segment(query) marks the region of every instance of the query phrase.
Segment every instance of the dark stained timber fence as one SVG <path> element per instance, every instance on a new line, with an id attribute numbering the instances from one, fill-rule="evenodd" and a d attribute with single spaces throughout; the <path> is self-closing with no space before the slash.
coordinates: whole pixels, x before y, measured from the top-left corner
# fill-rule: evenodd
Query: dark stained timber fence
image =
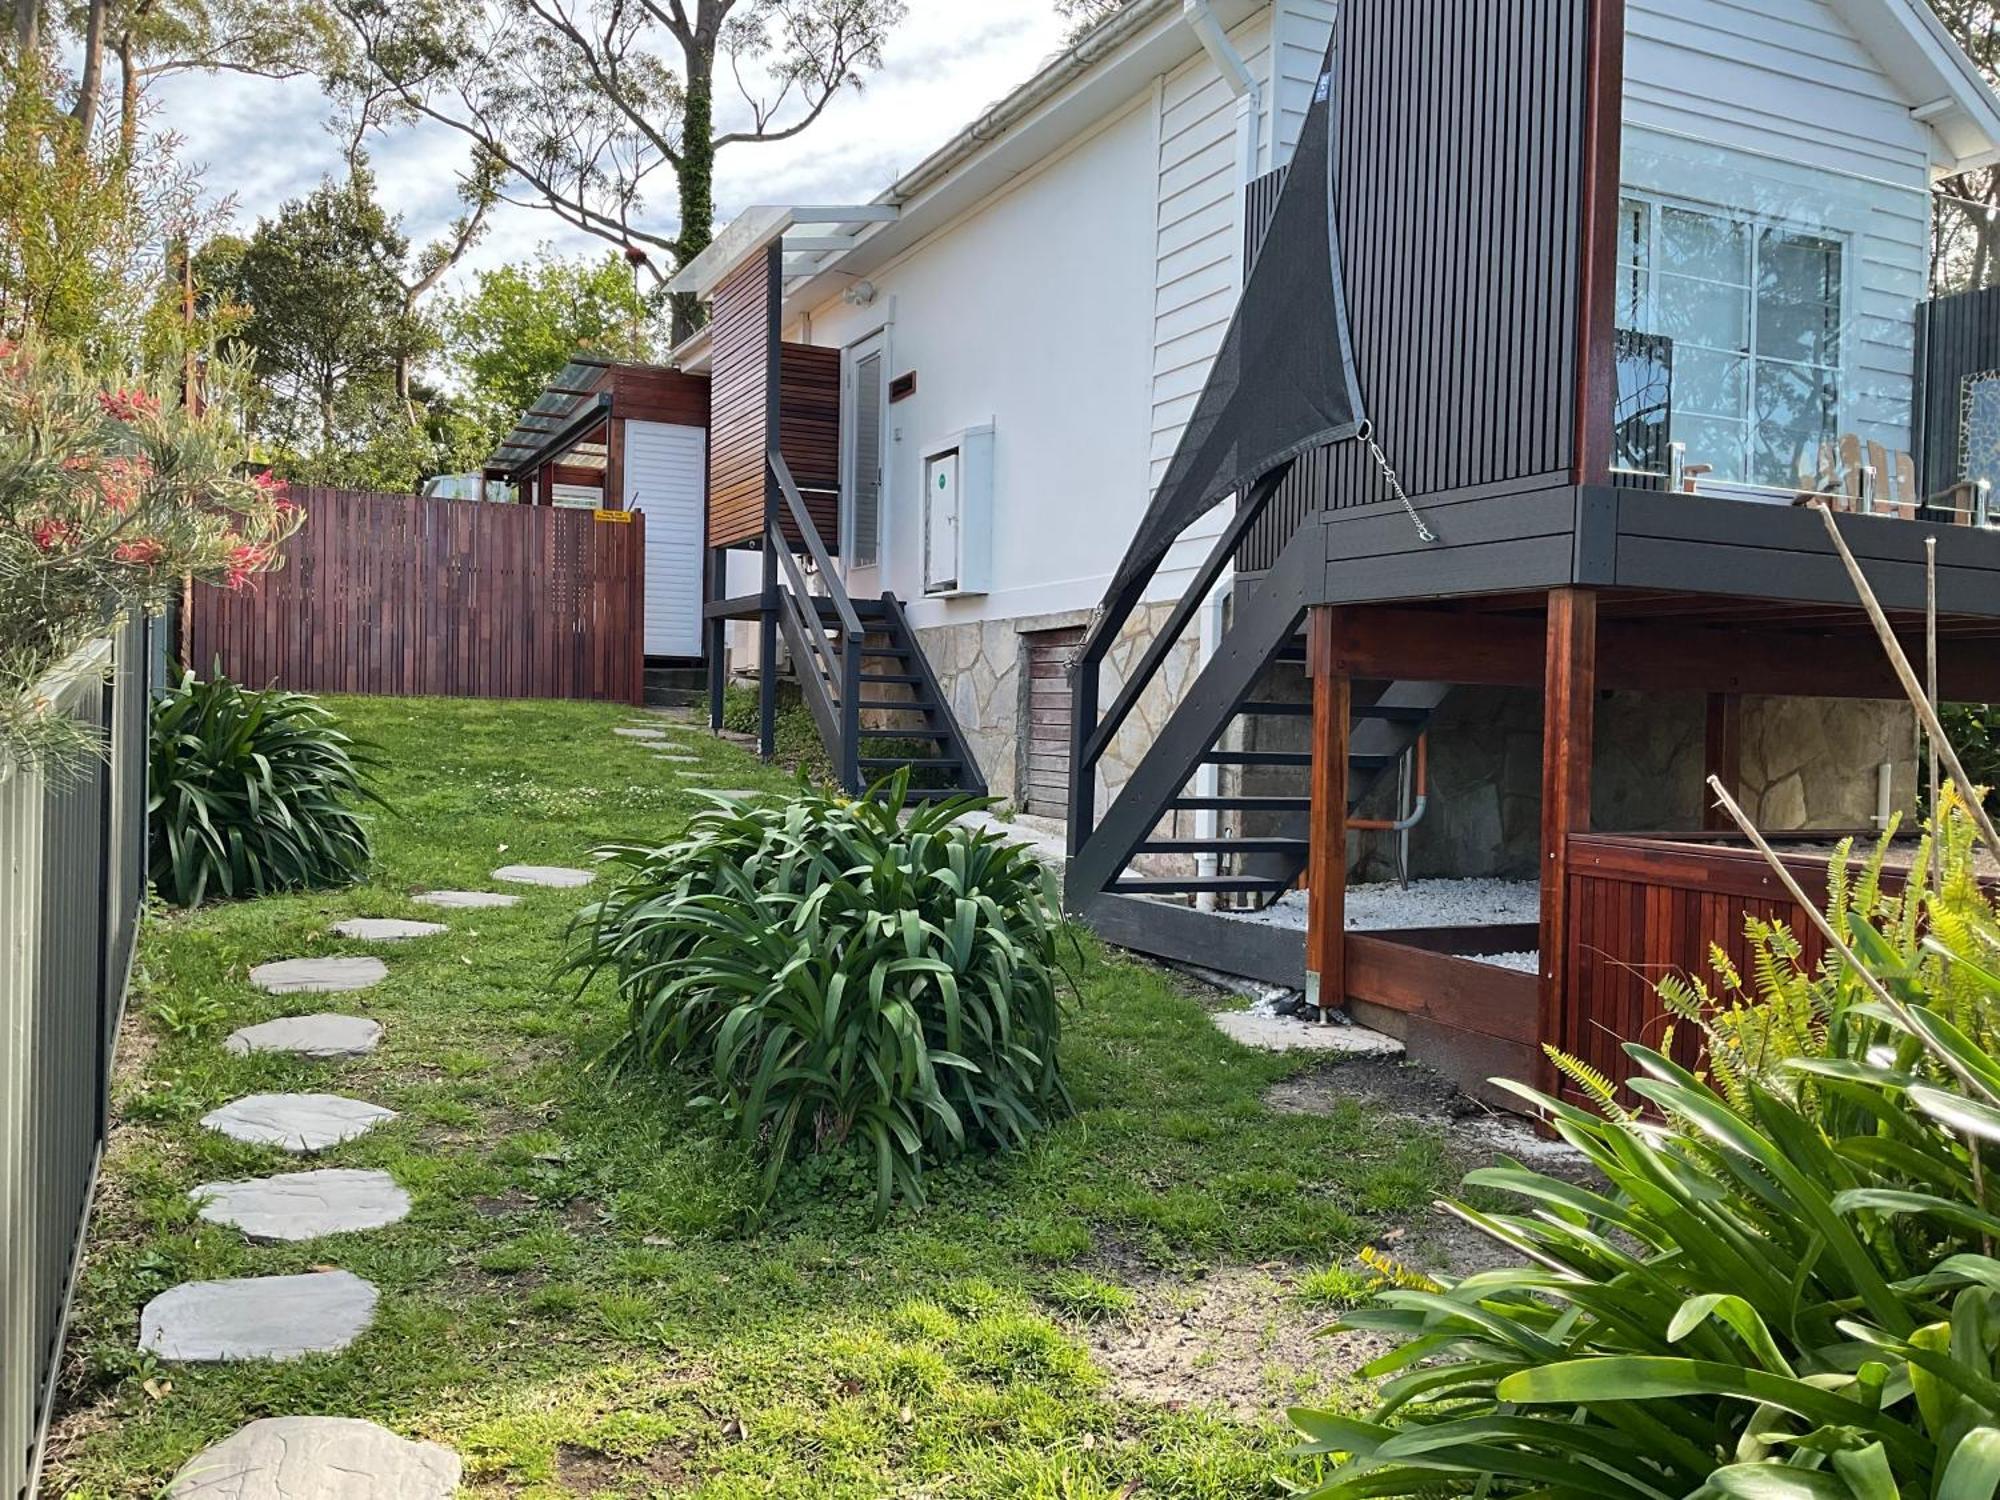
<path id="1" fill-rule="evenodd" d="M 578 698 L 640 703 L 643 693 L 643 514 L 604 512 L 314 489 L 295 489 L 308 519 L 285 549 L 285 565 L 238 592 L 196 589 L 189 622 L 187 662 L 204 676 L 217 661 L 226 675 L 247 685 L 319 692 L 502 698 Z"/>
<path id="2" fill-rule="evenodd" d="M 82 652 L 44 686 L 52 710 L 105 737 L 107 754 L 59 777 L 20 768 L 0 780 L 0 1498 L 32 1494 L 76 1267 L 106 1133 L 109 1083 L 145 882 L 149 624 L 141 618 Z"/>

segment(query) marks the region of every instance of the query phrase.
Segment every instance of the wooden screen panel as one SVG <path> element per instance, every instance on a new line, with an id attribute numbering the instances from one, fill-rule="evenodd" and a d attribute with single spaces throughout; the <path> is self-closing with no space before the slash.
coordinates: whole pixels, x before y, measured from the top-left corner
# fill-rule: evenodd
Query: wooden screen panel
<path id="1" fill-rule="evenodd" d="M 710 421 L 710 377 L 658 366 L 633 364 L 612 365 L 600 383 L 613 393 L 614 412 L 620 417 L 682 426 L 707 427 Z"/>
<path id="2" fill-rule="evenodd" d="M 248 686 L 391 695 L 584 698 L 636 703 L 643 701 L 643 516 L 624 523 L 599 522 L 591 511 L 298 488 L 307 520 L 285 549 L 286 564 L 239 593 L 199 586 L 193 592 L 187 651 L 189 664 L 205 676 L 213 667 Z"/>
<path id="3" fill-rule="evenodd" d="M 841 352 L 837 349 L 787 343 L 781 347 L 780 447 L 822 540 L 830 553 L 838 554 L 840 502 Z M 787 524 L 786 533 L 796 541 L 795 528 Z"/>
<path id="4" fill-rule="evenodd" d="M 767 258 L 755 255 L 718 283 L 712 296 L 710 334 L 711 339 L 708 546 L 722 548 L 756 540 L 762 533 L 764 524 L 769 346 L 776 301 Z"/>
<path id="5" fill-rule="evenodd" d="M 1546 1041 L 1622 1084 L 1637 1071 L 1621 1049 L 1628 1040 L 1659 1048 L 1668 1037 L 1668 1017 L 1656 994 L 1657 983 L 1671 973 L 1700 977 L 1715 985 L 1709 952 L 1719 946 L 1746 979 L 1754 972 L 1744 921 L 1750 916 L 1786 924 L 1802 944 L 1808 966 L 1818 963 L 1824 949 L 1816 928 L 1754 851 L 1601 835 L 1570 837 L 1567 881 L 1569 918 L 1564 957 L 1568 1005 Z M 1825 861 L 1798 856 L 1785 862 L 1811 900 L 1823 904 L 1826 887 Z M 1671 1055 L 1686 1067 L 1700 1064 L 1699 1034 L 1684 1023 L 1673 1029 Z"/>
<path id="6" fill-rule="evenodd" d="M 1021 801 L 1028 814 L 1062 820 L 1067 818 L 1070 771 L 1073 692 L 1070 675 L 1070 659 L 1084 637 L 1081 627 L 1028 633 L 1024 637 L 1028 681 L 1027 704 L 1028 721 L 1023 737 L 1026 752 Z"/>
<path id="7" fill-rule="evenodd" d="M 1480 486 L 1567 482 L 1578 464 L 1588 260 L 1604 257 L 1585 229 L 1612 210 L 1592 197 L 1608 160 L 1614 204 L 1622 8 L 1618 0 L 1500 0 L 1474 7 L 1438 6 L 1430 0 L 1356 0 L 1339 8 L 1335 199 L 1345 287 L 1363 404 L 1406 488 L 1414 497 Z M 1266 571 L 1307 514 L 1388 499 L 1366 450 L 1350 442 L 1306 456 L 1239 549 L 1240 568 Z M 1276 202 L 1279 173 L 1251 183 L 1245 207 L 1249 245 L 1258 246 Z"/>

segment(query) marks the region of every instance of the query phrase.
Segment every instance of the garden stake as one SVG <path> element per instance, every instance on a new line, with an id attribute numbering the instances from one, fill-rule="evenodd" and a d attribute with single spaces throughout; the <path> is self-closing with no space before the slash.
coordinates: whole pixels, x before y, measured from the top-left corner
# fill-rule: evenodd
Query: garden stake
<path id="1" fill-rule="evenodd" d="M 1919 682 L 1876 597 L 1840 531 L 1831 511 L 1822 504 L 1816 504 L 1826 529 L 1849 574 L 1908 699 L 1917 710 L 1935 753 L 1941 756 L 1987 846 L 2000 852 L 2000 834 L 1989 817 Z"/>

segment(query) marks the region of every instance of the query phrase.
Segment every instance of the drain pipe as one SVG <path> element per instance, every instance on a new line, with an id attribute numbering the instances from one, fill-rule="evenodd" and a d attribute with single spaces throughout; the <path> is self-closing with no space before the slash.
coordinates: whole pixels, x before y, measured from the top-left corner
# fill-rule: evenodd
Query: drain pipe
<path id="1" fill-rule="evenodd" d="M 1210 0 L 1184 0 L 1183 17 L 1237 100 L 1240 184 L 1245 186 L 1258 175 L 1262 89 L 1211 8 Z"/>
<path id="2" fill-rule="evenodd" d="M 1414 801 L 1402 815 L 1394 819 L 1350 819 L 1345 826 L 1349 829 L 1403 833 L 1413 828 L 1424 819 L 1427 808 L 1427 733 L 1418 737 L 1414 750 L 1415 762 L 1415 790 Z"/>
<path id="3" fill-rule="evenodd" d="M 1233 569 L 1220 579 L 1199 617 L 1196 675 L 1214 658 L 1225 631 L 1225 616 L 1234 591 Z M 1213 800 L 1220 795 L 1220 767 L 1206 762 L 1196 773 L 1196 796 Z M 1220 836 L 1220 815 L 1213 807 L 1196 812 L 1195 818 L 1196 838 L 1213 842 Z M 1214 877 L 1219 871 L 1219 857 L 1212 851 L 1197 854 L 1197 874 L 1203 878 Z M 1216 895 L 1205 890 L 1196 896 L 1197 909 L 1208 911 L 1216 910 Z"/>

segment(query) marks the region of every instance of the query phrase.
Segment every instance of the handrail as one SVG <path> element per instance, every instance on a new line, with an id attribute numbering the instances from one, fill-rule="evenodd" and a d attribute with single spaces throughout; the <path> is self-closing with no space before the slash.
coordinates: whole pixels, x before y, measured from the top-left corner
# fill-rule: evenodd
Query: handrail
<path id="1" fill-rule="evenodd" d="M 827 584 L 830 597 L 840 618 L 843 631 L 850 641 L 858 641 L 865 633 L 858 615 L 836 573 L 830 556 L 781 453 L 773 449 L 767 455 L 770 468 L 791 514 L 791 518 L 821 577 Z"/>
<path id="2" fill-rule="evenodd" d="M 954 735 L 953 749 L 961 758 L 965 775 L 973 784 L 969 789 L 972 795 L 985 796 L 989 788 L 964 737 L 964 732 L 951 708 L 949 698 L 936 677 L 926 655 L 918 650 L 908 663 L 937 708 L 937 717 Z M 913 641 L 917 638 L 910 626 L 901 601 L 892 593 L 885 591 L 880 598 L 885 616 L 905 638 Z"/>
<path id="3" fill-rule="evenodd" d="M 774 548 L 780 567 L 784 571 L 793 598 L 793 608 L 799 611 L 803 622 L 809 619 L 796 599 L 812 597 L 803 573 L 794 557 L 785 545 L 781 529 L 774 523 L 767 532 L 766 543 Z M 827 642 L 822 624 L 816 623 L 809 635 L 813 650 L 823 663 L 829 680 L 838 679 L 839 663 Z"/>
<path id="4" fill-rule="evenodd" d="M 1207 597 L 1250 528 L 1259 519 L 1289 468 L 1287 464 L 1254 486 L 1221 534 L 1165 625 L 1161 628 L 1100 723 L 1092 731 L 1083 751 L 1085 765 L 1094 767 Z"/>
<path id="5" fill-rule="evenodd" d="M 1099 721 L 1099 673 L 1102 662 L 1164 561 L 1164 554 L 1146 574 L 1128 582 L 1097 616 L 1079 649 L 1073 683 L 1072 757 L 1068 827 L 1069 854 L 1074 857 L 1091 836 L 1096 824 L 1095 766 L 1236 552 L 1242 538 L 1261 515 L 1296 462 L 1289 459 L 1253 484 L 1167 623 L 1124 684 L 1108 715 Z"/>

